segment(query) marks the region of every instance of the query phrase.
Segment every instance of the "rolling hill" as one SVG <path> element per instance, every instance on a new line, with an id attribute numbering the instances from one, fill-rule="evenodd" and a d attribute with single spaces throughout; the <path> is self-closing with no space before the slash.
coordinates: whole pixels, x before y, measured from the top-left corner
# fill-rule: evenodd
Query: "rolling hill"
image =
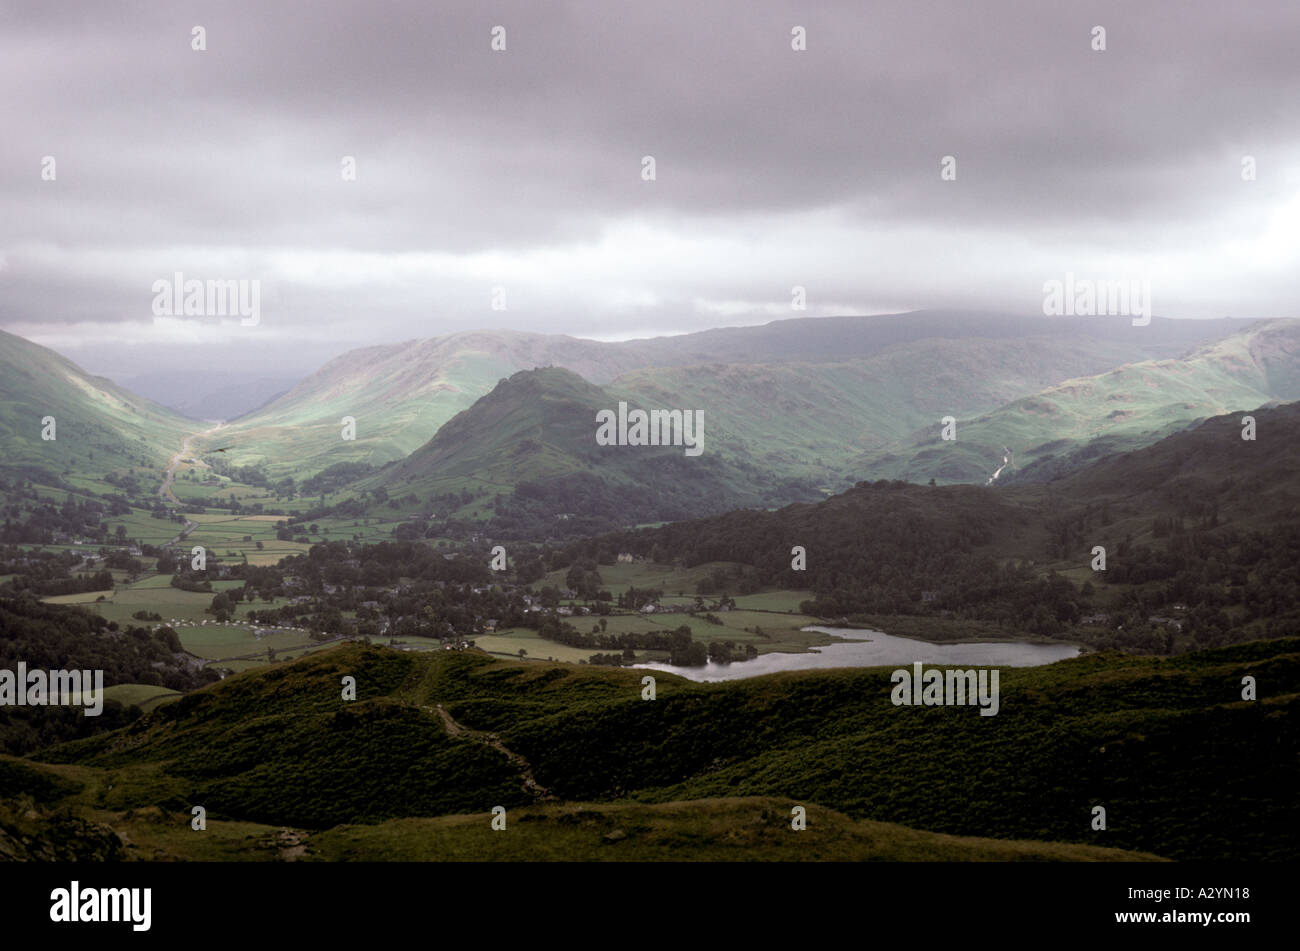
<path id="1" fill-rule="evenodd" d="M 569 512 L 600 517 L 567 528 L 595 532 L 621 524 L 681 519 L 734 509 L 815 500 L 865 477 L 983 483 L 1002 459 L 1001 446 L 1013 446 L 1021 479 L 1064 472 L 1056 453 L 1074 451 L 1076 461 L 1147 445 L 1204 417 L 1300 396 L 1300 321 L 1263 322 L 1198 350 L 1183 360 L 1146 361 L 1058 384 L 1003 405 L 1005 397 L 1076 368 L 1115 357 L 1104 345 L 1065 338 L 930 340 L 895 345 L 863 360 L 798 364 L 725 364 L 632 371 L 599 388 L 559 368 L 518 374 L 448 423 L 430 442 L 358 487 L 384 486 L 388 496 L 419 499 L 424 510 L 492 520 L 495 534 L 545 536 L 544 520 Z M 649 449 L 613 452 L 594 445 L 594 414 L 621 401 L 632 407 L 700 409 L 706 421 L 707 447 L 697 460 Z M 956 441 L 938 439 L 939 419 L 964 407 L 989 411 L 959 421 Z M 468 506 L 447 501 L 449 495 L 466 492 L 475 498 Z M 911 437 L 912 456 L 895 451 Z M 1051 469 L 1033 465 L 1056 459 Z"/>
<path id="2" fill-rule="evenodd" d="M 728 845 L 706 818 L 735 797 L 766 797 L 774 802 L 750 804 L 750 819 L 788 829 L 790 804 L 805 804 L 816 821 L 829 808 L 855 821 L 887 822 L 936 833 L 1138 850 L 1178 859 L 1285 859 L 1297 854 L 1295 803 L 1299 641 L 1245 644 L 1171 659 L 1094 655 L 1041 667 L 1002 670 L 1001 711 L 988 719 L 954 707 L 905 708 L 890 703 L 890 670 L 870 668 L 788 673 L 708 686 L 661 674 L 655 701 L 641 700 L 641 671 L 502 661 L 472 651 L 412 654 L 353 644 L 227 679 L 153 711 L 123 729 L 42 751 L 31 765 L 0 761 L 47 804 L 79 802 L 116 817 L 152 807 L 180 814 L 201 803 L 212 819 L 336 831 L 320 837 L 336 852 L 375 856 L 401 835 L 412 836 L 402 855 L 425 858 L 456 847 L 454 831 L 414 823 L 349 832 L 345 825 L 475 814 L 484 829 L 495 805 L 524 820 L 584 825 L 560 804 L 603 803 L 588 814 L 602 834 L 618 827 L 629 841 L 663 842 L 664 825 L 635 803 L 674 803 L 697 857 L 720 857 Z M 1257 702 L 1242 702 L 1239 682 L 1247 672 L 1268 686 Z M 357 677 L 358 700 L 342 703 L 338 684 L 344 674 Z M 1107 808 L 1107 831 L 1091 831 L 1094 805 Z M 843 844 L 845 858 L 865 844 Z"/>
<path id="3" fill-rule="evenodd" d="M 148 469 L 151 478 L 163 469 L 169 456 L 179 448 L 183 436 L 195 428 L 193 423 L 178 414 L 86 372 L 53 351 L 0 330 L 0 443 L 4 450 L 0 458 L 0 471 L 48 483 L 64 480 L 73 487 L 113 491 L 102 479 L 106 473 L 120 473 L 133 467 Z M 42 440 L 43 417 L 55 417 L 55 440 Z"/>
<path id="4" fill-rule="evenodd" d="M 508 536 L 513 528 L 546 534 L 545 526 L 561 518 L 569 532 L 597 530 L 627 523 L 683 518 L 749 505 L 778 504 L 815 495 L 814 487 L 782 480 L 745 457 L 708 451 L 711 437 L 706 413 L 703 454 L 689 458 L 681 446 L 601 446 L 595 441 L 597 412 L 616 408 L 619 396 L 586 381 L 568 370 L 548 368 L 519 372 L 444 425 L 427 444 L 361 486 L 384 488 L 389 496 L 413 494 L 424 500 L 465 492 L 490 496 L 481 508 L 494 514 L 494 531 Z"/>
<path id="5" fill-rule="evenodd" d="M 1198 348 L 1179 359 L 1150 360 L 1119 366 L 1100 374 L 1067 379 L 988 412 L 957 411 L 957 440 L 943 442 L 936 422 L 910 435 L 909 446 L 866 451 L 852 462 L 860 478 L 897 478 L 912 481 L 970 482 L 986 480 L 1003 459 L 1003 446 L 1012 449 L 1015 466 L 1006 472 L 1007 481 L 1058 474 L 1107 453 L 1140 448 L 1207 417 L 1300 399 L 1300 320 L 1265 321 Z"/>
<path id="6" fill-rule="evenodd" d="M 231 423 L 221 436 L 233 465 L 262 465 L 273 479 L 310 477 L 336 463 L 363 463 L 376 466 L 402 458 L 430 440 L 442 425 L 516 371 L 551 366 L 566 368 L 596 385 L 608 385 L 628 373 L 627 392 L 645 397 L 686 385 L 693 400 L 718 399 L 701 379 L 712 372 L 685 368 L 724 365 L 759 369 L 734 371 L 751 392 L 761 392 L 801 374 L 816 377 L 797 398 L 828 407 L 829 416 L 814 436 L 822 453 L 864 432 L 862 420 L 846 418 L 873 410 L 904 417 L 888 424 L 904 432 L 916 428 L 907 401 L 910 385 L 886 377 L 898 374 L 953 387 L 946 400 L 968 413 L 990 409 L 1069 377 L 1098 372 L 1138 360 L 1173 357 L 1202 342 L 1222 337 L 1240 326 L 1238 321 L 1153 321 L 1149 327 L 1132 328 L 1127 320 L 1100 318 L 1039 318 L 954 312 L 919 312 L 893 316 L 791 319 L 764 325 L 615 343 L 513 331 L 471 332 L 352 351 L 334 359 L 282 397 Z M 730 429 L 740 441 L 752 441 L 768 417 L 750 398 L 719 409 L 720 414 L 749 405 L 758 415 Z M 818 366 L 868 359 L 904 347 L 895 357 L 858 369 L 837 370 Z M 978 383 L 979 375 L 962 377 L 962 367 L 986 372 L 992 365 L 1000 370 L 986 387 Z M 356 440 L 340 439 L 343 416 L 356 418 Z M 783 454 L 808 457 L 805 445 L 778 446 L 773 462 Z M 805 475 L 820 468 L 814 464 L 783 468 L 779 476 Z M 844 401 L 827 399 L 843 386 L 850 391 Z M 770 366 L 795 368 L 769 377 Z"/>
<path id="7" fill-rule="evenodd" d="M 815 596 L 801 606 L 802 613 L 831 618 L 846 616 L 885 630 L 921 632 L 925 637 L 1053 635 L 1098 646 L 1172 652 L 1266 637 L 1292 636 L 1300 630 L 1300 488 L 1294 474 L 1300 467 L 1300 402 L 1211 418 L 1144 448 L 1106 457 L 1063 477 L 1003 486 L 927 486 L 895 481 L 864 482 L 825 501 L 768 511 L 742 511 L 571 542 L 556 562 L 564 566 L 614 550 L 688 568 L 707 563 L 731 564 L 724 584 L 731 590 L 811 589 Z M 1255 439 L 1242 439 L 1244 414 L 1255 419 Z M 791 548 L 806 548 L 806 566 L 792 566 Z M 1091 568 L 1098 545 L 1108 554 L 1104 569 Z"/>

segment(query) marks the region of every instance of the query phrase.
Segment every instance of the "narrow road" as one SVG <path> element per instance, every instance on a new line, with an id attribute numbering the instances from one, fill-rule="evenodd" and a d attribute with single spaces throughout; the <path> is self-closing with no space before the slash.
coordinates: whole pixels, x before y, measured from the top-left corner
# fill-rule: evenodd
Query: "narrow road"
<path id="1" fill-rule="evenodd" d="M 181 449 L 171 457 L 165 473 L 164 479 L 159 491 L 159 497 L 174 504 L 179 505 L 180 501 L 175 495 L 172 489 L 176 470 L 181 462 L 191 455 L 191 440 L 201 436 L 207 436 L 223 428 L 224 423 L 219 423 L 213 427 L 201 433 L 196 433 L 185 437 Z"/>
<path id="2" fill-rule="evenodd" d="M 162 484 L 159 491 L 159 498 L 176 506 L 181 505 L 180 501 L 175 495 L 172 488 L 175 477 L 175 473 L 180 463 L 191 456 L 191 443 L 193 439 L 211 434 L 222 428 L 226 424 L 221 423 L 201 433 L 196 433 L 185 437 L 181 449 L 172 456 L 167 467 Z M 178 544 L 197 527 L 197 523 L 186 518 L 183 530 L 176 536 L 170 540 L 168 544 Z"/>
<path id="3" fill-rule="evenodd" d="M 508 749 L 499 739 L 496 734 L 469 729 L 456 722 L 452 716 L 438 703 L 436 711 L 442 719 L 449 737 L 468 739 L 489 746 L 504 755 L 507 759 L 519 772 L 523 779 L 523 789 L 538 800 L 556 800 L 557 798 L 537 782 L 532 772 L 531 766 L 523 756 Z M 432 710 L 427 706 L 422 706 L 423 710 Z"/>
<path id="4" fill-rule="evenodd" d="M 174 504 L 180 504 L 172 489 L 176 470 L 181 461 L 190 454 L 190 443 L 195 435 L 185 436 L 181 450 L 172 456 L 167 467 L 162 485 L 159 491 L 159 497 L 165 501 L 170 501 Z"/>
<path id="5" fill-rule="evenodd" d="M 159 498 L 175 505 L 181 504 L 181 500 L 175 498 L 175 494 L 172 490 L 172 484 L 175 480 L 175 469 L 190 456 L 190 443 L 192 439 L 214 433 L 224 425 L 224 421 L 201 433 L 192 433 L 185 438 L 185 442 L 181 442 L 181 450 L 175 454 L 166 466 L 166 471 L 162 476 L 162 485 L 159 489 Z M 198 522 L 192 522 L 186 518 L 185 525 L 179 534 L 167 544 L 179 544 L 184 537 L 199 527 Z"/>

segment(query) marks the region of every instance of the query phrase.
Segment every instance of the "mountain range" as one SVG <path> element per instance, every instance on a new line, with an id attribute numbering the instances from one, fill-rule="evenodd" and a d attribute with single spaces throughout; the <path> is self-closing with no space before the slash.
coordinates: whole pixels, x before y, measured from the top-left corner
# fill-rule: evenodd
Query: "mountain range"
<path id="1" fill-rule="evenodd" d="M 437 511 L 456 518 L 498 519 L 531 532 L 548 519 L 579 511 L 598 520 L 587 528 L 676 519 L 820 498 L 868 478 L 977 483 L 1052 478 L 1106 453 L 1141 447 L 1209 416 L 1300 398 L 1300 321 L 1154 321 L 1140 328 L 1123 319 L 1022 317 L 933 311 L 878 317 L 807 318 L 612 344 L 563 336 L 508 332 L 472 332 L 347 352 L 260 408 L 192 441 L 199 455 L 221 447 L 219 472 L 256 469 L 268 483 L 333 473 L 322 491 L 372 507 L 382 498 L 401 498 L 401 512 Z M 53 352 L 8 334 L 0 335 L 0 438 L 17 448 L 0 467 L 36 466 L 98 485 L 112 470 L 157 471 L 188 436 L 210 428 L 76 368 Z M 705 452 L 696 459 L 655 447 L 598 447 L 594 440 L 596 413 L 622 403 L 643 409 L 700 410 L 705 421 Z M 61 444 L 40 445 L 39 420 L 60 415 Z M 941 420 L 952 418 L 956 439 L 942 439 Z"/>

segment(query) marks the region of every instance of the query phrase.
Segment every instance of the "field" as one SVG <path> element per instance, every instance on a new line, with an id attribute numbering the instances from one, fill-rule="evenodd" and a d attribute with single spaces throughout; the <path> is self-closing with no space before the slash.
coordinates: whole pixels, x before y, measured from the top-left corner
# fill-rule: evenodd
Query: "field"
<path id="1" fill-rule="evenodd" d="M 656 564 L 649 562 L 627 562 L 610 565 L 598 565 L 598 571 L 602 580 L 602 587 L 616 595 L 624 592 L 631 587 L 646 589 L 661 589 L 667 597 L 682 595 L 692 601 L 698 583 L 719 567 L 732 567 L 724 563 L 706 563 L 688 569 L 674 566 Z M 548 585 L 564 589 L 567 569 L 550 572 L 533 587 Z"/>
<path id="2" fill-rule="evenodd" d="M 817 632 L 804 632 L 801 628 L 818 623 L 818 619 L 808 616 L 735 610 L 714 613 L 722 624 L 713 624 L 699 616 L 693 617 L 684 613 L 617 615 L 605 617 L 607 633 L 627 633 L 672 630 L 685 625 L 691 629 L 693 638 L 702 642 L 731 640 L 741 645 L 752 643 L 760 653 L 776 650 L 803 651 L 809 647 L 831 643 L 832 638 Z M 594 616 L 566 618 L 580 631 L 587 632 L 601 620 Z"/>
<path id="3" fill-rule="evenodd" d="M 142 544 L 161 546 L 170 542 L 184 530 L 184 523 L 155 518 L 141 509 L 133 509 L 130 514 L 108 518 L 104 520 L 110 532 L 115 532 L 117 525 L 125 526 L 128 536 Z"/>
<path id="4" fill-rule="evenodd" d="M 248 515 L 232 515 L 225 513 L 207 513 L 186 516 L 198 525 L 186 539 L 186 546 L 202 545 L 213 555 L 223 559 L 239 561 L 246 555 L 250 564 L 267 565 L 274 564 L 284 557 L 305 552 L 310 546 L 303 543 L 277 540 L 275 524 L 282 519 L 276 516 Z"/>
<path id="5" fill-rule="evenodd" d="M 69 604 L 86 605 L 94 603 L 101 597 L 108 599 L 115 593 L 111 590 L 100 591 L 81 592 L 73 594 L 52 596 L 42 599 L 45 603 L 58 604 Z"/>
<path id="6" fill-rule="evenodd" d="M 279 652 L 291 647 L 315 646 L 306 631 L 277 628 L 264 629 L 242 624 L 219 624 L 211 622 L 205 625 L 199 624 L 178 625 L 176 629 L 183 645 L 187 651 L 208 660 L 222 660 L 260 652 L 265 654 L 268 648 Z M 270 632 L 259 636 L 255 635 L 254 630 L 267 630 Z"/>
<path id="7" fill-rule="evenodd" d="M 187 546 L 202 545 L 212 554 L 222 559 L 238 561 L 246 557 L 251 565 L 273 565 L 285 556 L 305 553 L 312 544 L 332 539 L 351 540 L 355 537 L 359 540 L 372 543 L 392 539 L 392 531 L 402 520 L 360 519 L 323 519 L 315 523 L 317 531 L 310 531 L 311 526 L 294 526 L 295 536 L 304 535 L 309 539 L 308 543 L 281 540 L 276 537 L 276 524 L 284 519 L 278 515 L 236 515 L 211 512 L 186 516 L 198 525 L 185 541 Z"/>
<path id="8" fill-rule="evenodd" d="M 105 698 L 117 701 L 125 705 L 136 705 L 146 712 L 163 703 L 179 698 L 182 694 L 167 687 L 144 684 L 117 684 L 104 689 Z"/>
<path id="9" fill-rule="evenodd" d="M 504 631 L 494 634 L 478 635 L 473 638 L 476 647 L 493 654 L 516 657 L 520 649 L 527 650 L 526 659 L 550 660 L 574 663 L 587 660 L 597 650 L 570 647 L 542 638 L 531 630 L 520 629 Z"/>
<path id="10" fill-rule="evenodd" d="M 130 585 L 121 585 L 114 591 L 90 592 L 45 598 L 46 603 L 79 604 L 120 625 L 167 625 L 175 629 L 185 650 L 205 660 L 222 662 L 221 666 L 241 670 L 266 665 L 268 648 L 273 649 L 278 659 L 296 657 L 319 647 L 305 630 L 249 624 L 237 617 L 228 623 L 218 623 L 206 611 L 214 594 L 184 591 L 170 586 L 170 575 L 155 574 Z M 161 614 L 162 622 L 146 622 L 132 617 L 139 610 Z M 218 581 L 213 584 L 214 592 L 241 586 L 240 581 Z M 268 602 L 256 602 L 259 611 L 284 604 L 283 598 Z M 238 607 L 247 611 L 248 605 L 241 603 Z M 267 630 L 258 637 L 254 630 Z M 236 661 L 227 658 L 247 658 Z"/>

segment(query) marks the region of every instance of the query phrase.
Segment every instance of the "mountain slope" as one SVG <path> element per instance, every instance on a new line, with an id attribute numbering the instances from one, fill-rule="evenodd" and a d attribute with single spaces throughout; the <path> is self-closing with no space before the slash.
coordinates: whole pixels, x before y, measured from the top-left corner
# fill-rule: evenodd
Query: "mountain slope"
<path id="1" fill-rule="evenodd" d="M 1139 448 L 1204 418 L 1272 403 L 1300 399 L 1300 320 L 1268 320 L 1199 348 L 1180 359 L 1151 360 L 1125 365 L 1091 376 L 1068 379 L 988 412 L 957 411 L 957 435 L 955 441 L 942 440 L 938 421 L 910 435 L 906 445 L 862 454 L 852 464 L 861 477 L 973 482 L 986 480 L 1003 460 L 1005 446 L 1013 452 L 1015 466 L 1022 469 L 1054 459 L 1055 463 L 1034 469 L 1042 479 L 1109 452 Z M 1015 479 L 1015 468 L 1006 474 Z"/>
<path id="2" fill-rule="evenodd" d="M 895 344 L 863 359 L 811 363 L 723 364 L 638 370 L 618 376 L 606 389 L 636 405 L 697 407 L 711 420 L 711 450 L 746 458 L 787 479 L 811 479 L 839 491 L 862 477 L 854 461 L 857 455 L 888 453 L 924 426 L 937 426 L 941 416 L 989 411 L 1055 382 L 1123 362 L 1133 349 L 1127 343 L 1070 336 L 1033 336 L 1020 339 L 983 338 L 929 339 Z"/>
<path id="3" fill-rule="evenodd" d="M 479 814 L 397 819 L 372 824 L 342 825 L 320 832 L 300 828 L 222 820 L 209 820 L 203 836 L 193 836 L 188 814 L 154 807 L 112 812 L 96 809 L 93 823 L 75 814 L 90 797 L 73 793 L 43 807 L 0 799 L 0 860 L 79 861 L 413 861 L 561 861 L 646 862 L 669 861 L 890 861 L 894 862 L 1029 861 L 1115 862 L 1160 861 L 1158 856 L 1098 846 L 955 836 L 911 829 L 896 824 L 854 819 L 815 805 L 807 807 L 807 827 L 791 836 L 789 800 L 770 797 L 723 798 L 662 804 L 588 803 L 522 807 L 508 813 L 510 835 L 493 834 Z"/>
<path id="4" fill-rule="evenodd" d="M 833 499 L 766 512 L 738 512 L 572 542 L 553 562 L 561 567 L 614 550 L 688 568 L 707 563 L 731 563 L 725 584 L 732 590 L 799 589 L 815 592 L 800 611 L 825 618 L 858 617 L 863 625 L 933 637 L 1046 635 L 1101 646 L 1169 652 L 1291 634 L 1300 629 L 1300 457 L 1300 402 L 1253 410 L 1257 438 L 1243 441 L 1240 413 L 1212 418 L 1140 450 L 1105 458 L 1069 476 L 1046 482 L 992 487 L 958 485 L 930 487 L 898 481 L 863 482 Z M 792 565 L 791 548 L 806 548 L 806 566 Z M 1105 567 L 1094 567 L 1098 547 L 1106 553 Z"/>
<path id="5" fill-rule="evenodd" d="M 1094 372 L 1136 360 L 1174 356 L 1197 343 L 1222 336 L 1238 326 L 1234 321 L 1153 321 L 1150 327 L 1134 328 L 1125 320 L 1102 318 L 1032 318 L 953 312 L 922 312 L 878 317 L 808 318 L 780 321 L 759 327 L 731 328 L 610 344 L 564 336 L 505 331 L 471 332 L 352 351 L 337 358 L 283 396 L 237 421 L 222 432 L 233 465 L 263 465 L 275 478 L 310 476 L 340 461 L 378 465 L 401 458 L 429 440 L 443 423 L 490 391 L 497 381 L 519 370 L 550 366 L 564 367 L 601 386 L 630 371 L 712 364 L 820 364 L 870 358 L 889 349 L 934 339 L 968 341 L 971 348 L 1027 336 L 1060 341 L 1054 348 L 1074 353 L 1057 368 L 1046 358 L 996 402 L 976 404 L 986 409 L 1071 375 Z M 1008 382 L 1018 381 L 1017 370 L 1038 360 L 1017 343 L 999 363 Z M 356 440 L 339 438 L 344 415 L 357 419 Z M 920 376 L 943 369 L 933 356 L 914 371 Z M 666 374 L 665 381 L 690 377 L 690 373 Z M 822 387 L 834 386 L 834 372 Z"/>
<path id="6" fill-rule="evenodd" d="M 359 486 L 427 503 L 421 509 L 482 519 L 493 516 L 490 532 L 512 537 L 549 535 L 545 520 L 569 512 L 595 518 L 566 525 L 566 534 L 650 521 L 674 520 L 745 507 L 770 507 L 842 490 L 862 474 L 983 483 L 1010 445 L 1021 467 L 1078 445 L 1087 453 L 1144 446 L 1211 413 L 1299 396 L 1300 321 L 1274 321 L 1255 326 L 1176 361 L 1150 361 L 1124 366 L 1095 377 L 1074 379 L 998 407 L 999 400 L 1085 365 L 1108 361 L 1119 352 L 1105 341 L 1089 344 L 1070 338 L 927 340 L 894 346 L 863 360 L 798 364 L 696 366 L 632 371 L 599 388 L 558 367 L 515 376 L 444 426 L 428 444 Z M 622 402 L 633 408 L 700 410 L 707 425 L 704 455 L 694 460 L 650 448 L 612 451 L 594 445 L 594 413 Z M 957 441 L 938 439 L 939 421 L 946 414 L 997 406 L 979 417 L 959 420 Z M 924 424 L 925 428 L 912 457 L 895 451 Z M 472 504 L 448 502 L 447 496 L 467 492 L 477 497 Z"/>
<path id="7" fill-rule="evenodd" d="M 1095 655 L 1041 667 L 1002 670 L 1000 711 L 994 718 L 951 707 L 898 707 L 890 702 L 890 670 L 877 668 L 798 672 L 705 686 L 662 674 L 653 703 L 641 699 L 641 671 L 502 661 L 472 651 L 410 654 L 354 644 L 231 678 L 155 710 L 121 730 L 43 751 L 40 760 L 113 771 L 112 785 L 102 791 L 101 808 L 118 810 L 160 805 L 178 811 L 202 802 L 211 817 L 322 828 L 348 823 L 531 806 L 551 795 L 567 802 L 624 801 L 660 802 L 736 796 L 769 796 L 936 832 L 1119 847 L 1184 859 L 1293 859 L 1299 843 L 1295 801 L 1300 641 L 1249 644 L 1172 659 Z M 1258 702 L 1241 702 L 1237 689 L 1245 672 L 1270 685 Z M 1103 803 L 1110 821 L 1103 838 L 1090 829 L 1091 808 Z M 338 684 L 343 674 L 357 677 L 357 701 L 342 702 Z"/>
<path id="8" fill-rule="evenodd" d="M 461 492 L 482 492 L 494 497 L 485 506 L 496 511 L 493 532 L 507 535 L 524 524 L 543 533 L 558 517 L 567 520 L 566 532 L 596 530 L 626 523 L 682 518 L 743 506 L 774 504 L 815 495 L 811 486 L 789 483 L 753 464 L 742 452 L 732 456 L 710 451 L 709 416 L 705 415 L 703 454 L 687 457 L 684 446 L 603 446 L 596 443 L 597 415 L 601 410 L 616 411 L 619 397 L 564 369 L 551 368 L 517 373 L 443 426 L 427 444 L 361 486 L 385 488 L 389 496 L 413 494 L 424 500 Z"/>
<path id="9" fill-rule="evenodd" d="M 4 448 L 0 469 L 31 474 L 38 470 L 58 476 L 67 471 L 69 483 L 83 487 L 103 487 L 102 475 L 135 466 L 160 470 L 194 424 L 178 414 L 86 372 L 53 351 L 0 330 L 0 443 Z M 42 417 L 55 417 L 55 440 L 42 440 Z"/>

